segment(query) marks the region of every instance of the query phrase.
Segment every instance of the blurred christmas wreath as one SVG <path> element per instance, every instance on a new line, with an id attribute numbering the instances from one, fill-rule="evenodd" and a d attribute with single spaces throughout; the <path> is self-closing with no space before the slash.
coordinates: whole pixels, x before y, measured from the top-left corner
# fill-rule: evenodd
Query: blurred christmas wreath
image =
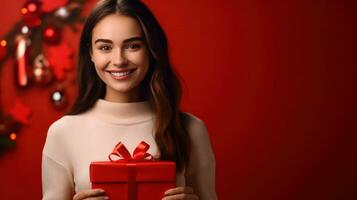
<path id="1" fill-rule="evenodd" d="M 81 14 L 85 0 L 29 0 L 21 7 L 22 20 L 16 23 L 10 31 L 4 37 L 0 38 L 0 70 L 7 59 L 14 59 L 15 63 L 15 75 L 14 80 L 18 88 L 28 89 L 30 85 L 39 86 L 41 87 L 60 83 L 62 86 L 74 81 L 72 80 L 66 80 L 66 71 L 73 69 L 72 55 L 74 51 L 64 42 L 62 31 L 65 27 L 69 27 L 76 33 L 76 25 L 85 21 Z M 1 104 L 0 107 L 0 154 L 6 149 L 12 147 L 15 143 L 16 137 L 22 125 L 28 124 L 31 111 L 28 107 L 19 100 L 16 100 L 14 107 L 10 109 L 9 114 L 5 114 Z M 65 102 L 64 92 L 60 89 L 56 89 L 49 95 L 54 106 L 59 108 L 64 107 Z"/>

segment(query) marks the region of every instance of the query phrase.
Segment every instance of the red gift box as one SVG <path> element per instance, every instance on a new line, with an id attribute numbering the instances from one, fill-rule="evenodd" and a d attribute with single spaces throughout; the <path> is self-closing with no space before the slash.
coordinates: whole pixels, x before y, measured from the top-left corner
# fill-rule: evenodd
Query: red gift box
<path id="1" fill-rule="evenodd" d="M 106 161 L 92 162 L 90 166 L 90 179 L 92 183 L 92 188 L 99 188 L 104 189 L 108 197 L 113 200 L 158 200 L 164 198 L 164 192 L 169 189 L 175 187 L 176 177 L 176 167 L 174 162 L 168 161 L 160 161 L 144 160 L 145 157 L 153 156 L 146 153 L 149 145 L 142 141 L 134 152 L 134 157 L 130 155 L 123 144 L 120 142 L 109 156 L 110 161 Z M 113 155 L 121 157 L 121 159 L 115 161 L 111 159 Z M 140 150 L 140 144 L 142 148 Z"/>

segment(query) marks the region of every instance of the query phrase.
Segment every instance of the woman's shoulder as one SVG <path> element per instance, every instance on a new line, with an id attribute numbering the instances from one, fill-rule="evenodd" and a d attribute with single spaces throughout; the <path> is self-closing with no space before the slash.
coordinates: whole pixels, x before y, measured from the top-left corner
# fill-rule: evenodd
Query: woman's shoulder
<path id="1" fill-rule="evenodd" d="M 204 121 L 193 114 L 188 112 L 182 112 L 182 114 L 184 121 L 186 125 L 186 130 L 187 128 L 188 133 L 192 139 L 200 139 L 208 137 L 208 132 L 206 123 Z"/>
<path id="2" fill-rule="evenodd" d="M 198 117 L 191 113 L 187 112 L 183 112 L 181 113 L 186 122 L 187 122 L 192 125 L 205 125 L 204 121 Z"/>
<path id="3" fill-rule="evenodd" d="M 191 154 L 192 158 L 190 166 L 191 170 L 193 169 L 208 170 L 211 166 L 215 164 L 215 160 L 213 152 L 211 145 L 211 142 L 207 127 L 204 121 L 194 115 L 190 113 L 183 113 L 186 119 L 187 129 L 191 142 L 191 150 L 192 148 Z"/>
<path id="4" fill-rule="evenodd" d="M 78 116 L 76 115 L 65 115 L 61 117 L 53 122 L 50 126 L 50 128 L 63 128 L 73 125 L 74 120 L 75 121 L 78 121 Z"/>
<path id="5" fill-rule="evenodd" d="M 55 121 L 49 126 L 48 131 L 48 135 L 52 135 L 53 136 L 57 135 L 61 135 L 66 132 L 70 130 L 72 130 L 83 125 L 84 116 L 80 115 L 65 115 Z"/>

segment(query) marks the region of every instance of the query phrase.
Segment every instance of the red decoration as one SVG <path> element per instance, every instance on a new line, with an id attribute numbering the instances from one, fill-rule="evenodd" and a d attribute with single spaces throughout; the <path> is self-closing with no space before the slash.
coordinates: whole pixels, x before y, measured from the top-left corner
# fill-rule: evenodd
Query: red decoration
<path id="1" fill-rule="evenodd" d="M 21 14 L 22 13 L 24 17 L 24 21 L 26 25 L 30 27 L 30 28 L 35 27 L 40 25 L 42 21 L 41 19 L 42 11 L 41 9 L 42 3 L 41 1 L 36 1 L 32 0 L 25 3 L 21 10 Z"/>
<path id="2" fill-rule="evenodd" d="M 62 37 L 60 30 L 57 28 L 53 26 L 49 26 L 45 28 L 43 32 L 43 37 L 46 42 L 50 44 L 57 44 L 61 39 L 61 35 Z"/>
<path id="3" fill-rule="evenodd" d="M 34 82 L 39 85 L 43 86 L 49 84 L 53 79 L 53 77 L 51 69 L 47 60 L 43 55 L 44 54 L 40 54 L 34 59 L 33 66 L 33 74 L 32 74 Z"/>
<path id="4" fill-rule="evenodd" d="M 14 59 L 16 65 L 14 66 L 15 85 L 26 86 L 33 80 L 36 84 L 44 85 L 49 84 L 53 78 L 51 71 L 55 71 L 56 79 L 60 80 L 64 79 L 65 70 L 73 68 L 72 57 L 72 50 L 65 44 L 58 45 L 62 39 L 61 29 L 55 27 L 64 27 L 73 24 L 81 23 L 82 19 L 81 12 L 86 1 L 55 0 L 24 0 L 24 3 L 20 11 L 22 15 L 21 21 L 16 22 L 16 25 L 5 35 L 3 40 L 0 39 L 0 70 L 7 58 Z M 0 108 L 0 154 L 7 149 L 15 144 L 16 135 L 23 124 L 28 124 L 29 120 L 30 110 L 20 102 L 16 102 L 15 106 L 11 110 L 11 115 L 5 115 Z M 51 93 L 51 99 L 56 109 L 65 107 L 67 103 L 64 92 L 60 89 Z M 48 44 L 51 57 L 50 60 L 55 65 L 49 65 L 45 58 L 37 59 L 33 57 L 43 52 L 48 56 L 45 48 Z M 63 88 L 71 82 L 67 81 L 60 87 Z M 71 73 L 68 77 L 69 81 L 74 81 Z M 29 67 L 33 64 L 33 68 Z"/>
<path id="5" fill-rule="evenodd" d="M 46 56 L 48 59 L 49 63 L 51 63 L 52 70 L 57 80 L 63 80 L 65 75 L 65 70 L 68 70 L 73 69 L 73 51 L 65 42 L 61 42 L 60 44 L 53 46 L 47 46 Z"/>
<path id="6" fill-rule="evenodd" d="M 92 188 L 100 188 L 105 190 L 107 196 L 111 199 L 123 200 L 134 199 L 140 199 L 153 200 L 162 199 L 164 196 L 164 192 L 169 189 L 175 187 L 176 171 L 175 163 L 168 161 L 157 161 L 143 160 L 147 154 L 146 152 L 149 146 L 145 142 L 141 142 L 136 149 L 132 158 L 122 143 L 120 143 L 116 146 L 111 155 L 114 153 L 127 158 L 115 162 L 111 161 L 93 162 L 90 165 L 90 179 L 92 183 Z M 134 161 L 135 155 L 141 155 L 136 158 Z"/>
<path id="7" fill-rule="evenodd" d="M 23 37 L 20 36 L 18 39 L 18 43 L 16 49 L 16 63 L 15 70 L 16 82 L 19 86 L 24 87 L 28 85 L 27 69 L 28 67 L 28 51 L 27 38 Z"/>
<path id="8" fill-rule="evenodd" d="M 31 114 L 31 110 L 19 100 L 16 100 L 15 103 L 14 107 L 10 110 L 10 113 L 12 117 L 23 124 L 29 124 L 29 118 Z"/>

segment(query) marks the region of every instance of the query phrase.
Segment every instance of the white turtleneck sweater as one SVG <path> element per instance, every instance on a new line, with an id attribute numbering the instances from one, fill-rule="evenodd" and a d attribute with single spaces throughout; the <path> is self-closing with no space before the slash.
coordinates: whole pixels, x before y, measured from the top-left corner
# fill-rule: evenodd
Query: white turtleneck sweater
<path id="1" fill-rule="evenodd" d="M 139 142 L 144 141 L 150 145 L 148 152 L 156 158 L 160 158 L 160 153 L 154 138 L 153 126 L 155 117 L 148 101 L 131 103 L 113 103 L 99 98 L 93 108 L 82 114 L 65 116 L 53 123 L 49 128 L 45 145 L 43 150 L 42 163 L 42 177 L 43 199 L 47 200 L 51 199 L 62 200 L 72 199 L 74 194 L 82 190 L 91 189 L 91 184 L 89 178 L 89 166 L 92 161 L 108 161 L 108 155 L 119 141 L 123 142 L 131 154 Z M 190 114 L 186 113 L 189 118 L 188 130 L 192 143 L 192 151 L 190 157 L 190 165 L 183 171 L 177 174 L 176 179 L 177 186 L 191 186 L 194 190 L 201 200 L 207 200 L 216 199 L 215 186 L 215 160 L 214 156 L 205 124 L 201 120 Z"/>

